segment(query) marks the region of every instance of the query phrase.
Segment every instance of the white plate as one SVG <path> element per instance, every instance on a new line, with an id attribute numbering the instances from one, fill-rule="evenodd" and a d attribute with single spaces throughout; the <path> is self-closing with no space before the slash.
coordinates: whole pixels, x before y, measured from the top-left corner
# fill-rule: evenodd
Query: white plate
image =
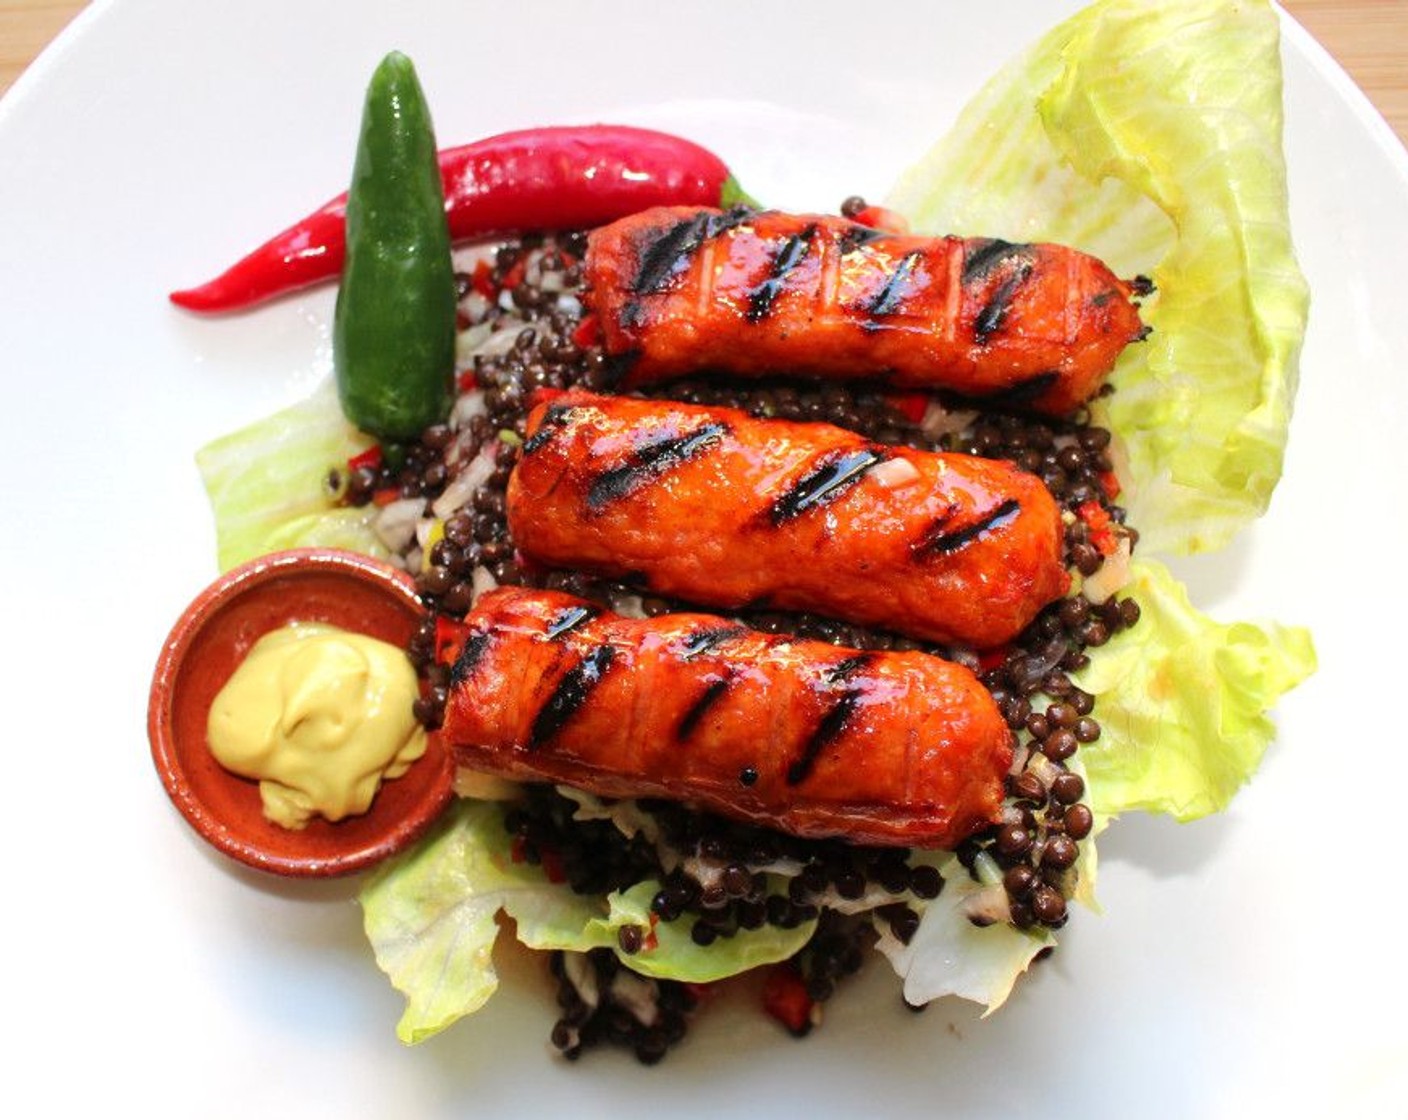
<path id="1" fill-rule="evenodd" d="M 1395 580 L 1406 545 L 1408 157 L 1348 80 L 1296 26 L 1286 27 L 1287 116 L 1295 233 L 1315 300 L 1285 478 L 1268 517 L 1225 555 L 1184 566 L 1200 604 L 1224 617 L 1269 615 L 1313 627 L 1323 667 L 1281 706 L 1282 736 L 1256 780 L 1223 817 L 1183 828 L 1144 818 L 1119 822 L 1102 847 L 1104 916 L 1077 913 L 1057 955 L 987 1021 L 959 1003 L 906 1014 L 883 961 L 832 1005 L 823 1030 L 796 1044 L 759 1015 L 706 1015 L 686 1046 L 653 1070 L 605 1053 L 568 1066 L 545 1049 L 553 1012 L 542 976 L 516 969 L 486 1011 L 415 1050 L 394 1041 L 400 999 L 374 967 L 348 886 L 275 885 L 229 867 L 191 835 L 165 798 L 149 760 L 143 724 L 149 674 L 167 627 L 214 572 L 212 530 L 191 457 L 202 441 L 302 396 L 328 369 L 329 289 L 239 318 L 202 321 L 169 308 L 166 291 L 199 280 L 341 188 L 348 173 L 366 77 L 390 47 L 415 58 L 445 143 L 531 123 L 612 119 L 673 127 L 721 150 L 756 195 L 794 207 L 833 207 L 853 191 L 879 198 L 998 64 L 1076 3 L 813 5 L 804 18 L 773 4 L 557 5 L 275 2 L 195 7 L 177 0 L 118 0 L 89 9 L 0 104 L 0 444 L 5 456 L 3 829 L 7 896 L 1 935 L 10 1096 L 59 1115 L 132 1104 L 144 1115 L 410 1116 L 638 1112 L 844 1115 L 918 1107 L 948 1114 L 1205 1116 L 1262 1114 L 1272 1105 L 1351 1116 L 1402 1105 L 1408 1061 L 1408 973 L 1399 965 L 1401 732 L 1392 725 L 1407 617 Z"/>

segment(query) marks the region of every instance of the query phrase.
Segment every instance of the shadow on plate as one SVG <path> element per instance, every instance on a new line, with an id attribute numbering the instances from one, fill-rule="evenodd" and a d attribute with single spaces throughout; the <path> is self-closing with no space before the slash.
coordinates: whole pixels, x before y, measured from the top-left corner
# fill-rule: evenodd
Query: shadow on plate
<path id="1" fill-rule="evenodd" d="M 1197 874 L 1229 844 L 1232 833 L 1238 826 L 1236 819 L 1225 813 L 1184 824 L 1165 816 L 1141 813 L 1133 813 L 1117 818 L 1098 839 L 1100 865 L 1121 864 L 1133 866 L 1159 878 L 1173 878 Z"/>

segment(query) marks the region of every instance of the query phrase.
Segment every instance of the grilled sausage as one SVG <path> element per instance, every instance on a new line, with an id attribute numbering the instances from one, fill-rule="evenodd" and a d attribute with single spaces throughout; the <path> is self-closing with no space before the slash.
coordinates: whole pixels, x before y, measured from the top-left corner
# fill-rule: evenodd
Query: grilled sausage
<path id="1" fill-rule="evenodd" d="M 1053 414 L 1068 414 L 1095 393 L 1125 346 L 1146 333 L 1133 298 L 1149 292 L 1148 281 L 1122 282 L 1099 260 L 1059 245 L 1009 243 L 993 239 L 929 238 L 888 233 L 835 217 L 661 206 L 592 231 L 586 258 L 587 305 L 597 316 L 603 344 L 625 389 L 707 369 L 742 376 L 793 374 L 831 379 L 871 379 L 893 386 L 942 390 Z"/>
<path id="2" fill-rule="evenodd" d="M 753 418 L 741 410 L 569 392 L 540 405 L 529 414 L 527 437 L 507 488 L 507 520 L 515 544 L 531 561 L 627 579 L 654 593 L 715 607 L 769 607 L 812 611 L 937 642 L 988 648 L 1007 642 L 1068 587 L 1059 507 L 1039 479 L 1004 462 L 876 444 L 840 427 Z"/>
<path id="3" fill-rule="evenodd" d="M 508 778 L 560 782 L 608 797 L 656 797 L 688 802 L 729 817 L 808 837 L 842 836 L 856 843 L 950 848 L 997 817 L 1012 755 L 1011 736 L 990 694 L 967 669 L 921 652 L 863 652 L 752 631 L 714 615 L 682 614 L 626 619 L 562 592 L 503 587 L 484 595 L 461 629 L 443 638 L 436 659 L 449 667 L 450 687 L 441 734 L 461 765 Z"/>

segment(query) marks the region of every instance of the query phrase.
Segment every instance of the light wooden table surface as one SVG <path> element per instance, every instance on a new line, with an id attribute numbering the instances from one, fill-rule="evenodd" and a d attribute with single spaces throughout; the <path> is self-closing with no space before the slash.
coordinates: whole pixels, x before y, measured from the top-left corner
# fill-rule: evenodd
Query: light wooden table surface
<path id="1" fill-rule="evenodd" d="M 1283 0 L 1285 8 L 1328 49 L 1364 90 L 1401 139 L 1408 143 L 1408 0 Z M 84 4 L 68 0 L 0 0 L 0 93 L 4 92 L 42 49 L 68 24 Z"/>

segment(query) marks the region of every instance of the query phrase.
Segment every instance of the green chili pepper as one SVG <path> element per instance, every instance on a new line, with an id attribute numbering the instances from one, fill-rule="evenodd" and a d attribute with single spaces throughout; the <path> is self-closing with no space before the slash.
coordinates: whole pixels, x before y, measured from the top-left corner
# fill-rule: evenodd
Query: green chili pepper
<path id="1" fill-rule="evenodd" d="M 407 441 L 446 417 L 453 401 L 456 315 L 456 292 L 433 127 L 413 65 L 407 57 L 394 51 L 380 63 L 368 87 L 346 213 L 346 254 L 333 322 L 334 365 L 342 410 L 355 425 L 385 442 Z"/>

